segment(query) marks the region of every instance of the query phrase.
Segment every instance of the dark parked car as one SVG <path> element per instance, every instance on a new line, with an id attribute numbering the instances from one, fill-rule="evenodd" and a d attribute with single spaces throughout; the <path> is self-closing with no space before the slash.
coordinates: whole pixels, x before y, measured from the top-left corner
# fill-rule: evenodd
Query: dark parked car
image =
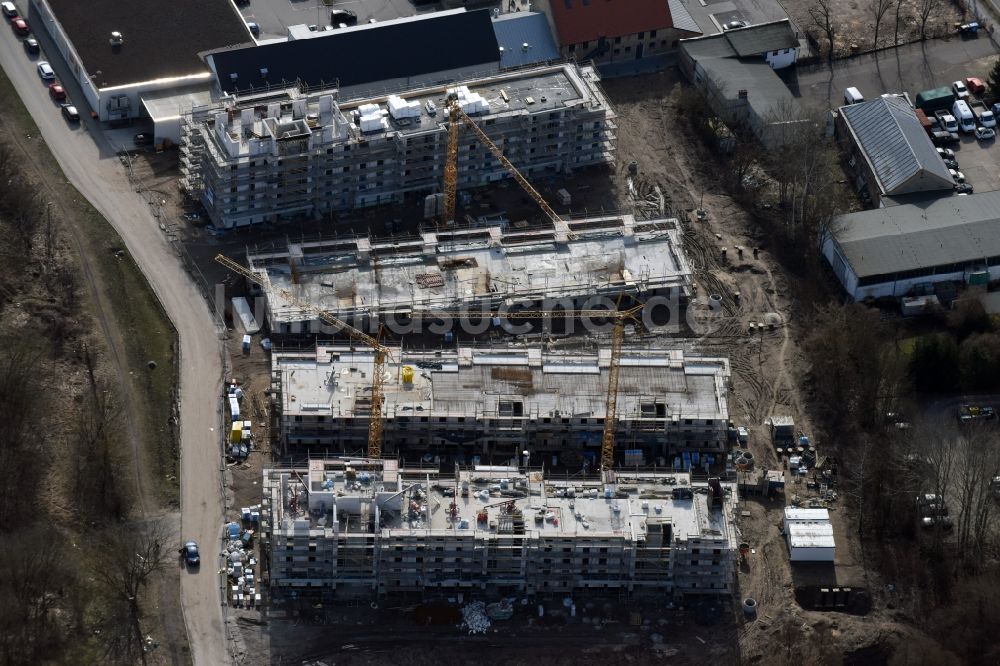
<path id="1" fill-rule="evenodd" d="M 24 48 L 27 53 L 32 54 L 40 54 L 40 47 L 37 40 L 32 37 L 27 37 L 22 43 Z"/>
<path id="2" fill-rule="evenodd" d="M 341 25 L 352 26 L 358 24 L 358 17 L 353 11 L 342 9 L 335 9 L 331 11 L 331 25 L 336 26 Z"/>
<path id="3" fill-rule="evenodd" d="M 63 115 L 68 121 L 73 122 L 80 122 L 80 117 L 77 108 L 72 104 L 61 104 L 61 110 Z"/>
<path id="4" fill-rule="evenodd" d="M 133 138 L 134 144 L 137 146 L 142 146 L 151 144 L 153 140 L 153 136 L 148 133 L 136 133 Z"/>
<path id="5" fill-rule="evenodd" d="M 187 541 L 181 549 L 181 553 L 187 565 L 192 567 L 200 565 L 200 556 L 197 543 L 194 541 Z"/>
<path id="6" fill-rule="evenodd" d="M 935 146 L 942 146 L 959 143 L 960 139 L 957 133 L 944 131 L 936 131 L 931 136 L 932 141 Z"/>
<path id="7" fill-rule="evenodd" d="M 2 7 L 3 15 L 8 18 L 13 18 L 19 15 L 18 11 L 16 7 L 13 3 L 8 1 L 5 1 L 0 4 Z"/>

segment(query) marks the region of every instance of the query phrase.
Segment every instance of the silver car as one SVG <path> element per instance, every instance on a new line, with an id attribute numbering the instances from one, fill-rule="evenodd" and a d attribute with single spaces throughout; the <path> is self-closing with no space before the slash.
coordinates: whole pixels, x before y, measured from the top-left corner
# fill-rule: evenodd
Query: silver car
<path id="1" fill-rule="evenodd" d="M 55 74 L 50 64 L 46 61 L 40 61 L 37 66 L 37 70 L 40 77 L 44 80 L 51 80 L 55 79 Z"/>

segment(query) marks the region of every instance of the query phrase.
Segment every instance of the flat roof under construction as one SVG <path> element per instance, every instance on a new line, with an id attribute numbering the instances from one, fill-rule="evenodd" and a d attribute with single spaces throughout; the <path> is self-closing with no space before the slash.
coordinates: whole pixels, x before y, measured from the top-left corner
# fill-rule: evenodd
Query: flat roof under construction
<path id="1" fill-rule="evenodd" d="M 467 309 L 486 311 L 544 300 L 628 293 L 639 294 L 678 289 L 685 294 L 692 274 L 681 248 L 681 231 L 676 219 L 637 221 L 630 215 L 567 221 L 564 228 L 519 231 L 493 227 L 425 234 L 411 239 L 375 241 L 359 238 L 290 244 L 281 250 L 249 249 L 247 258 L 252 271 L 266 271 L 272 288 L 265 290 L 273 326 L 313 320 L 314 314 L 286 301 L 278 290 L 294 290 L 298 299 L 342 317 L 372 314 L 416 314 L 429 309 Z"/>
<path id="2" fill-rule="evenodd" d="M 274 528 L 293 531 L 331 528 L 336 520 L 340 534 L 367 530 L 367 521 L 359 521 L 360 515 L 375 517 L 380 534 L 411 534 L 427 536 L 449 534 L 481 538 L 484 532 L 503 532 L 503 520 L 509 509 L 499 505 L 510 501 L 523 515 L 525 537 L 623 538 L 629 541 L 644 539 L 653 524 L 671 524 L 673 539 L 683 541 L 703 539 L 722 540 L 735 548 L 735 536 L 730 525 L 738 494 L 733 484 L 721 484 L 723 495 L 722 508 L 712 506 L 708 484 L 693 484 L 689 474 L 629 473 L 616 475 L 615 483 L 544 477 L 542 471 L 521 471 L 515 467 L 477 466 L 448 476 L 427 470 L 399 468 L 397 461 L 385 461 L 386 470 L 371 469 L 365 460 L 353 467 L 368 470 L 348 477 L 349 460 L 310 460 L 307 474 L 291 474 L 282 469 L 264 473 L 271 479 L 283 475 L 281 505 L 275 508 Z M 674 488 L 692 489 L 675 499 Z M 463 497 L 460 488 L 468 488 L 468 495 Z M 486 521 L 479 520 L 482 511 L 488 516 Z"/>
<path id="3" fill-rule="evenodd" d="M 524 347 L 480 348 L 463 347 L 439 352 L 391 350 L 384 385 L 386 417 L 390 419 L 441 417 L 493 418 L 504 415 L 535 419 L 551 417 L 572 418 L 601 418 L 605 415 L 610 350 L 602 349 L 596 353 L 550 352 Z M 687 357 L 679 350 L 624 347 L 621 355 L 617 414 L 620 419 L 637 420 L 728 419 L 727 387 L 730 371 L 727 359 Z M 313 352 L 273 353 L 273 370 L 280 375 L 284 416 L 304 414 L 337 418 L 355 417 L 355 409 L 367 419 L 375 354 L 367 349 L 354 350 L 347 346 L 319 347 Z M 413 381 L 405 382 L 402 374 L 405 365 L 414 369 Z"/>

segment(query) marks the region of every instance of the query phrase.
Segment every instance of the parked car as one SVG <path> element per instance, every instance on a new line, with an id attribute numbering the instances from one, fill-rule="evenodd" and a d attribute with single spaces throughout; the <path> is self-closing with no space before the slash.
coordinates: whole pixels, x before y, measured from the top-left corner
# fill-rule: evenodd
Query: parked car
<path id="1" fill-rule="evenodd" d="M 4 16 L 8 18 L 13 18 L 18 16 L 19 14 L 17 9 L 13 2 L 5 1 L 0 3 L 0 7 Z"/>
<path id="2" fill-rule="evenodd" d="M 66 93 L 63 87 L 58 83 L 53 83 L 48 86 L 50 97 L 55 100 L 61 101 L 66 99 Z"/>
<path id="3" fill-rule="evenodd" d="M 80 117 L 77 108 L 72 104 L 61 104 L 61 111 L 63 116 L 70 122 L 80 122 Z"/>
<path id="4" fill-rule="evenodd" d="M 948 169 L 951 176 L 956 183 L 965 183 L 965 177 L 963 173 L 954 169 Z"/>
<path id="5" fill-rule="evenodd" d="M 251 34 L 255 37 L 259 37 L 260 33 L 260 28 L 258 23 L 250 21 L 246 24 Z"/>
<path id="6" fill-rule="evenodd" d="M 943 160 L 946 167 L 950 169 L 959 170 L 959 164 L 954 160 L 948 159 Z"/>
<path id="7" fill-rule="evenodd" d="M 40 47 L 38 41 L 33 37 L 29 37 L 24 39 L 22 43 L 23 47 L 28 54 L 36 55 L 40 53 Z"/>
<path id="8" fill-rule="evenodd" d="M 46 61 L 40 61 L 37 66 L 37 70 L 40 77 L 44 80 L 55 80 L 55 74 L 49 63 Z"/>
<path id="9" fill-rule="evenodd" d="M 200 555 L 197 543 L 194 541 L 187 541 L 181 549 L 181 553 L 184 558 L 185 563 L 189 566 L 194 567 L 200 565 Z"/>
<path id="10" fill-rule="evenodd" d="M 955 93 L 956 99 L 967 99 L 970 95 L 968 88 L 965 83 L 959 80 L 952 83 L 952 91 Z"/>
<path id="11" fill-rule="evenodd" d="M 975 133 L 977 140 L 984 141 L 995 139 L 996 133 L 994 129 L 980 126 L 976 128 Z"/>
<path id="12" fill-rule="evenodd" d="M 26 36 L 30 34 L 30 29 L 26 21 L 20 17 L 11 18 L 11 24 L 15 33 L 21 36 Z"/>
<path id="13" fill-rule="evenodd" d="M 962 195 L 973 194 L 974 190 L 973 186 L 969 183 L 962 183 L 960 184 L 956 184 L 954 188 L 957 194 Z"/>
<path id="14" fill-rule="evenodd" d="M 946 148 L 939 147 L 935 149 L 939 155 L 944 159 L 955 159 L 955 154 L 953 150 Z"/>
<path id="15" fill-rule="evenodd" d="M 962 404 L 959 409 L 959 420 L 963 422 L 978 420 L 989 420 L 995 418 L 996 415 L 993 407 L 989 405 L 973 404 Z"/>
<path id="16" fill-rule="evenodd" d="M 958 32 L 964 36 L 973 36 L 977 35 L 980 26 L 979 26 L 978 22 L 969 22 L 958 26 Z"/>
<path id="17" fill-rule="evenodd" d="M 940 146 L 953 144 L 961 142 L 957 132 L 939 131 L 938 132 L 934 132 L 931 138 L 935 146 Z"/>
<path id="18" fill-rule="evenodd" d="M 741 20 L 734 20 L 727 23 L 723 24 L 722 28 L 725 31 L 748 27 L 749 23 L 745 21 Z"/>
<path id="19" fill-rule="evenodd" d="M 959 129 L 957 120 L 950 112 L 949 110 L 939 109 L 934 114 L 946 132 L 957 133 Z"/>
<path id="20" fill-rule="evenodd" d="M 133 141 L 136 146 L 142 146 L 151 144 L 153 140 L 153 136 L 148 133 L 138 133 L 133 136 Z"/>
<path id="21" fill-rule="evenodd" d="M 335 9 L 331 11 L 330 22 L 332 26 L 340 26 L 338 25 L 352 26 L 357 24 L 358 18 L 355 12 L 344 9 Z"/>
<path id="22" fill-rule="evenodd" d="M 934 515 L 936 516 L 926 516 L 921 519 L 921 526 L 928 529 L 939 525 L 944 531 L 950 531 L 953 527 L 953 520 L 948 516 Z"/>
<path id="23" fill-rule="evenodd" d="M 995 115 L 983 102 L 976 100 L 969 102 L 970 108 L 977 118 L 977 124 L 986 127 L 991 128 L 996 127 L 997 124 Z"/>
<path id="24" fill-rule="evenodd" d="M 975 95 L 981 95 L 986 92 L 986 87 L 983 81 L 977 77 L 967 77 L 965 81 L 967 88 Z"/>

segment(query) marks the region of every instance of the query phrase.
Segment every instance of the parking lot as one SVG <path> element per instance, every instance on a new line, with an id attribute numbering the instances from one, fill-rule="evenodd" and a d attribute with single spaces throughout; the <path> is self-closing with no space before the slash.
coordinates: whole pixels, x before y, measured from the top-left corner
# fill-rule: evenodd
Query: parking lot
<path id="1" fill-rule="evenodd" d="M 418 8 L 409 0 L 339 0 L 329 7 L 321 0 L 251 0 L 246 4 L 239 7 L 245 21 L 258 23 L 261 31 L 259 38 L 261 40 L 285 37 L 287 27 L 293 25 L 315 25 L 322 29 L 330 24 L 330 12 L 335 9 L 344 9 L 354 12 L 358 17 L 359 24 L 366 23 L 373 18 L 379 21 L 408 16 L 438 9 L 436 4 L 423 5 Z"/>
<path id="2" fill-rule="evenodd" d="M 793 68 L 784 77 L 792 91 L 808 109 L 826 110 L 842 105 L 845 87 L 856 86 L 868 100 L 881 94 L 907 92 L 912 102 L 919 91 L 949 85 L 954 81 L 974 75 L 984 80 L 998 54 L 992 42 L 985 35 L 978 38 L 937 40 L 909 45 L 875 55 L 868 55 L 835 62 L 832 67 L 826 64 L 811 67 Z M 961 133 L 961 143 L 949 147 L 955 151 L 960 170 L 977 193 L 1000 189 L 1000 146 L 996 140 L 980 142 L 971 134 Z"/>

